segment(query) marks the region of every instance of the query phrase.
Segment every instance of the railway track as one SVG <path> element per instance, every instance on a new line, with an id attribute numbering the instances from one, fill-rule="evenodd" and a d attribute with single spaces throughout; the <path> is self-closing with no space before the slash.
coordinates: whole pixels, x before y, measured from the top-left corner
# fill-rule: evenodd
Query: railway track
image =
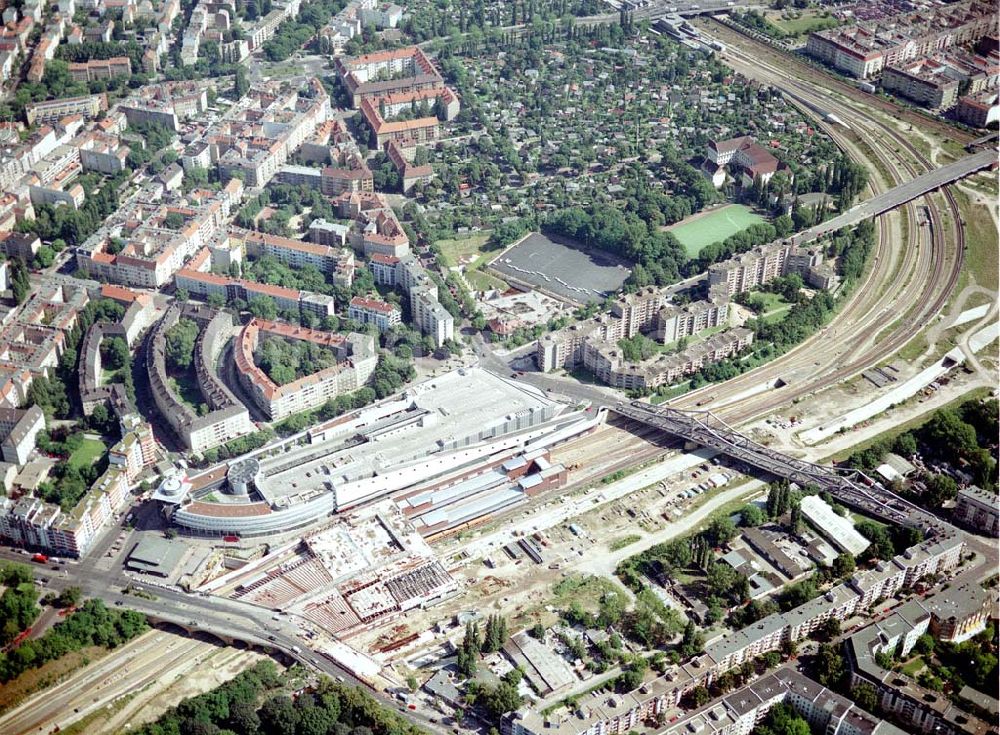
<path id="1" fill-rule="evenodd" d="M 942 217 L 931 193 L 921 199 L 929 214 L 930 242 L 921 245 L 915 202 L 908 204 L 904 247 L 893 246 L 887 215 L 879 217 L 879 237 L 872 266 L 851 297 L 827 328 L 771 363 L 719 385 L 710 385 L 672 401 L 670 405 L 685 408 L 718 402 L 726 404 L 716 411 L 729 422 L 746 422 L 770 412 L 778 401 L 785 404 L 840 382 L 891 356 L 914 336 L 945 304 L 960 275 L 964 253 L 964 234 L 957 202 L 947 186 L 942 191 L 953 224 L 955 248 L 950 248 Z M 785 70 L 761 60 L 769 54 L 747 54 L 732 44 L 726 54 L 733 66 L 745 74 L 789 91 L 821 110 L 833 112 L 852 126 L 849 131 L 821 120 L 820 125 L 845 150 L 872 168 L 859 149 L 865 146 L 878 161 L 869 186 L 876 193 L 933 167 L 930 161 L 898 131 L 867 110 L 822 96 L 797 80 L 789 79 Z M 806 370 L 813 374 L 796 384 L 739 398 L 740 394 L 786 375 Z M 835 346 L 823 345 L 828 337 L 842 335 Z M 903 287 L 892 293 L 893 284 L 904 283 Z M 843 83 L 834 86 L 854 90 Z M 887 326 L 892 331 L 880 338 Z M 885 177 L 885 187 L 877 181 Z"/>

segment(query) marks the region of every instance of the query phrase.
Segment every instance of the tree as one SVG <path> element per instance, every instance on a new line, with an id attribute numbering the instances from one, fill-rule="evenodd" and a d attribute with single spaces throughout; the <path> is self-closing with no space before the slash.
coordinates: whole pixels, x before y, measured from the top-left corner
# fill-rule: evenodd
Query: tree
<path id="1" fill-rule="evenodd" d="M 696 707 L 701 707 L 706 704 L 711 698 L 709 691 L 703 686 L 699 686 L 692 690 L 691 697 Z"/>
<path id="2" fill-rule="evenodd" d="M 838 688 L 843 678 L 845 672 L 844 665 L 844 659 L 840 651 L 835 646 L 828 644 L 821 644 L 814 661 L 814 667 L 817 680 L 826 687 L 833 688 Z"/>
<path id="3" fill-rule="evenodd" d="M 11 260 L 11 271 L 10 278 L 12 294 L 15 302 L 19 305 L 24 303 L 31 288 L 27 269 L 23 259 L 18 257 Z"/>
<path id="4" fill-rule="evenodd" d="M 459 671 L 464 675 L 471 678 L 476 674 L 481 645 L 478 624 L 474 622 L 468 622 L 464 637 L 458 649 L 456 664 Z"/>
<path id="5" fill-rule="evenodd" d="M 234 90 L 233 88 L 234 99 L 238 100 L 245 96 L 249 90 L 250 85 L 246 68 L 241 64 L 236 64 L 234 72 Z"/>
<path id="6" fill-rule="evenodd" d="M 230 729 L 237 733 L 249 735 L 253 735 L 259 731 L 261 724 L 254 702 L 250 701 L 237 700 L 230 703 L 229 708 L 229 715 L 227 719 L 227 724 Z"/>
<path id="7" fill-rule="evenodd" d="M 863 553 L 865 559 L 875 558 L 885 560 L 891 559 L 896 553 L 891 537 L 886 527 L 872 521 L 862 520 L 856 524 L 856 530 L 872 543 Z"/>
<path id="8" fill-rule="evenodd" d="M 919 637 L 914 645 L 913 650 L 916 653 L 920 655 L 926 655 L 934 651 L 936 639 L 930 634 L 925 633 Z"/>
<path id="9" fill-rule="evenodd" d="M 688 620 L 683 635 L 682 640 L 679 646 L 679 651 L 682 657 L 686 658 L 690 658 L 700 653 L 704 646 L 704 640 L 703 636 L 695 624 L 692 620 Z"/>
<path id="10" fill-rule="evenodd" d="M 791 706 L 779 703 L 770 710 L 764 722 L 753 731 L 765 735 L 811 735 L 811 730 L 807 721 L 799 716 Z"/>
<path id="11" fill-rule="evenodd" d="M 763 510 L 756 504 L 751 503 L 744 506 L 740 511 L 741 521 L 741 525 L 745 527 L 757 527 L 763 524 L 766 520 L 766 516 Z"/>
<path id="12" fill-rule="evenodd" d="M 501 615 L 497 614 L 492 614 L 488 617 L 482 647 L 483 653 L 492 653 L 500 650 L 507 638 L 507 623 Z"/>
<path id="13" fill-rule="evenodd" d="M 958 483 L 951 477 L 947 475 L 939 473 L 935 473 L 926 478 L 925 483 L 927 489 L 923 495 L 924 507 L 934 510 L 940 510 L 944 503 L 955 498 L 959 489 Z"/>
<path id="14" fill-rule="evenodd" d="M 851 689 L 851 696 L 860 708 L 870 713 L 877 713 L 879 708 L 879 700 L 878 693 L 872 685 L 866 682 L 861 682 Z"/>
<path id="15" fill-rule="evenodd" d="M 268 320 L 273 320 L 277 318 L 278 314 L 277 306 L 273 298 L 268 296 L 255 296 L 249 300 L 248 307 L 253 316 Z"/>
<path id="16" fill-rule="evenodd" d="M 822 629 L 822 634 L 826 639 L 831 640 L 835 638 L 841 634 L 841 625 L 838 619 L 833 616 L 824 622 Z"/>
<path id="17" fill-rule="evenodd" d="M 101 352 L 102 358 L 110 369 L 117 370 L 124 367 L 130 363 L 130 354 L 127 343 L 122 337 L 115 336 L 103 340 L 101 344 Z"/>
<path id="18" fill-rule="evenodd" d="M 195 344 L 199 333 L 198 324 L 190 319 L 182 318 L 166 331 L 165 357 L 168 365 L 178 370 L 186 370 L 192 365 Z"/>
<path id="19" fill-rule="evenodd" d="M 844 552 L 836 557 L 832 565 L 832 572 L 837 578 L 842 579 L 852 575 L 856 569 L 856 563 L 854 558 L 850 553 Z"/>
<path id="20" fill-rule="evenodd" d="M 183 214 L 176 212 L 170 212 L 164 217 L 162 225 L 167 229 L 174 230 L 179 230 L 184 226 L 185 222 Z"/>
<path id="21" fill-rule="evenodd" d="M 546 629 L 540 622 L 536 622 L 528 631 L 529 635 L 530 635 L 537 640 L 544 640 L 545 636 Z"/>
<path id="22" fill-rule="evenodd" d="M 75 607 L 80 604 L 82 597 L 82 592 L 80 588 L 75 586 L 71 586 L 64 589 L 59 595 L 57 599 L 57 606 L 64 608 Z"/>
<path id="23" fill-rule="evenodd" d="M 725 545 L 735 537 L 736 533 L 735 525 L 729 517 L 717 517 L 711 523 L 707 531 L 708 536 L 712 545 L 716 547 Z"/>
<path id="24" fill-rule="evenodd" d="M 298 714 L 292 700 L 284 695 L 277 695 L 266 701 L 260 709 L 258 714 L 263 735 L 295 735 L 298 718 Z"/>

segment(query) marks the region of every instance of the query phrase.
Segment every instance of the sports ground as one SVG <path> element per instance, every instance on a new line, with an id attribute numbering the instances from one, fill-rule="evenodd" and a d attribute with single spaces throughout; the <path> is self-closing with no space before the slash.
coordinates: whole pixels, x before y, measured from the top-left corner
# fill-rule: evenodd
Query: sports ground
<path id="1" fill-rule="evenodd" d="M 689 258 L 696 258 L 702 247 L 724 239 L 745 229 L 751 225 L 764 222 L 764 218 L 743 205 L 731 204 L 711 211 L 695 214 L 668 228 L 667 231 L 671 232 L 684 247 Z"/>

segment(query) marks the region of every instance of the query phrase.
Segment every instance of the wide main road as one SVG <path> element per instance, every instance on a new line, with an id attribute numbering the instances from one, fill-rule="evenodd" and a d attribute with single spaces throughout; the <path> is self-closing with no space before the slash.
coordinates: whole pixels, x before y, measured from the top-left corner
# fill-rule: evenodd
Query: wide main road
<path id="1" fill-rule="evenodd" d="M 50 590 L 60 590 L 70 586 L 80 587 L 84 597 L 99 598 L 109 605 L 126 607 L 148 615 L 156 621 L 175 624 L 192 632 L 201 631 L 225 640 L 241 641 L 247 645 L 280 651 L 289 658 L 342 682 L 362 686 L 385 707 L 398 709 L 399 703 L 383 692 L 373 690 L 352 672 L 331 660 L 319 651 L 311 650 L 308 643 L 299 636 L 293 622 L 284 616 L 275 621 L 273 612 L 247 603 L 213 596 L 207 597 L 183 592 L 175 588 L 150 584 L 133 579 L 116 569 L 108 570 L 99 569 L 90 557 L 77 562 L 70 562 L 57 568 L 29 563 L 35 576 L 45 580 Z M 444 732 L 444 728 L 432 722 L 432 714 L 407 709 L 402 711 L 403 716 L 426 730 Z M 24 563 L 26 557 L 5 549 L 0 549 L 0 558 Z M 150 594 L 154 599 L 123 593 L 124 588 L 130 584 Z"/>

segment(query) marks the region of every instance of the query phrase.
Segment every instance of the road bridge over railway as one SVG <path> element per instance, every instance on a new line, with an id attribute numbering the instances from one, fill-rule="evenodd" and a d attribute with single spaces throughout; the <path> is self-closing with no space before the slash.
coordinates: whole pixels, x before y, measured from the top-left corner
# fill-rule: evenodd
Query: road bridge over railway
<path id="1" fill-rule="evenodd" d="M 697 445 L 713 449 L 751 468 L 786 479 L 803 487 L 813 485 L 826 492 L 844 504 L 891 523 L 930 530 L 933 526 L 942 531 L 947 524 L 899 497 L 859 471 L 854 470 L 846 472 L 793 457 L 755 442 L 727 425 L 708 411 L 682 411 L 635 401 L 628 404 L 619 404 L 612 409 L 619 414 L 677 436 Z"/>
<path id="2" fill-rule="evenodd" d="M 893 209 L 921 196 L 977 172 L 997 165 L 997 151 L 991 148 L 967 156 L 916 177 L 857 205 L 846 212 L 811 228 L 796 234 L 791 240 L 797 245 L 812 241 L 825 234 L 845 227 L 849 227 Z"/>

